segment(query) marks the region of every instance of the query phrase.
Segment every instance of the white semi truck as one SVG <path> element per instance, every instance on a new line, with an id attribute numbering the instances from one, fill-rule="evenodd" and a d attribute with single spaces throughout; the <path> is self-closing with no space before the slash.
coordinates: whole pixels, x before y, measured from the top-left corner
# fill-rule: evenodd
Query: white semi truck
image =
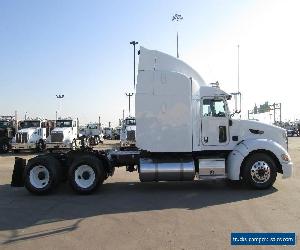
<path id="1" fill-rule="evenodd" d="M 121 147 L 135 146 L 136 140 L 136 120 L 134 117 L 128 116 L 130 117 L 126 117 L 123 121 L 120 133 L 120 141 Z"/>
<path id="2" fill-rule="evenodd" d="M 287 151 L 288 145 L 287 133 L 284 129 L 274 126 L 252 121 L 233 119 L 227 103 L 231 96 L 217 87 L 213 87 L 206 84 L 198 73 L 185 63 L 178 59 L 158 51 L 149 50 L 141 47 L 140 51 L 135 100 L 136 120 L 136 148 L 127 150 L 96 151 L 88 149 L 84 149 L 58 155 L 50 154 L 33 158 L 26 163 L 24 159 L 17 159 L 15 163 L 15 169 L 12 179 L 12 185 L 24 185 L 32 193 L 44 194 L 54 189 L 62 179 L 67 179 L 73 189 L 78 192 L 84 194 L 91 193 L 109 177 L 113 175 L 115 167 L 125 166 L 128 171 L 138 171 L 140 180 L 144 182 L 171 181 L 188 181 L 223 178 L 234 181 L 240 181 L 257 189 L 266 189 L 272 186 L 279 172 L 285 178 L 292 176 L 293 163 Z M 19 176 L 24 176 L 24 184 Z"/>
<path id="3" fill-rule="evenodd" d="M 21 150 L 35 150 L 39 152 L 42 152 L 45 148 L 45 142 L 50 133 L 53 128 L 53 121 L 46 120 L 42 119 L 27 119 L 19 122 L 19 129 L 12 140 L 12 149 L 14 152 L 18 152 Z"/>
<path id="4" fill-rule="evenodd" d="M 50 135 L 47 137 L 46 144 L 46 149 L 49 151 L 67 149 L 75 149 L 80 146 L 80 141 L 78 137 L 79 133 L 78 124 L 78 119 L 66 118 L 62 119 L 58 119 L 56 122 L 56 127 L 52 130 Z"/>
<path id="5" fill-rule="evenodd" d="M 102 127 L 97 123 L 90 123 L 80 130 L 80 135 L 81 137 L 85 137 L 88 141 L 89 145 L 97 145 L 104 142 L 104 136 L 102 131 Z"/>

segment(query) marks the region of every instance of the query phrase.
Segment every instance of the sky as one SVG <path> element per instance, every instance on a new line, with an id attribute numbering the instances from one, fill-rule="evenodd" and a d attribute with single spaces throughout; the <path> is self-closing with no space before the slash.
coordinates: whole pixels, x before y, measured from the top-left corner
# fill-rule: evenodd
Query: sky
<path id="1" fill-rule="evenodd" d="M 133 47 L 128 43 L 133 40 L 146 48 L 158 50 L 176 56 L 176 32 L 179 32 L 179 57 L 197 70 L 207 83 L 219 81 L 221 88 L 230 93 L 237 91 L 237 45 L 240 45 L 240 88 L 242 95 L 242 105 L 243 117 L 247 116 L 247 110 L 268 101 L 272 103 L 282 103 L 282 116 L 284 120 L 300 118 L 300 108 L 296 101 L 299 95 L 300 23 L 300 2 L 289 0 L 282 1 L 270 0 L 231 0 L 199 1 L 159 0 L 145 1 L 55 0 L 48 1 L 30 0 L 0 0 L 0 115 L 11 115 L 16 109 L 20 120 L 25 115 L 33 118 L 38 117 L 54 119 L 56 110 L 62 117 L 78 117 L 81 123 L 96 121 L 101 115 L 101 122 L 106 126 L 110 120 L 115 127 L 124 110 L 128 115 L 128 98 L 125 93 L 133 92 Z M 181 14 L 184 19 L 178 25 L 170 20 L 175 13 Z M 57 94 L 65 94 L 60 105 L 56 96 Z"/>

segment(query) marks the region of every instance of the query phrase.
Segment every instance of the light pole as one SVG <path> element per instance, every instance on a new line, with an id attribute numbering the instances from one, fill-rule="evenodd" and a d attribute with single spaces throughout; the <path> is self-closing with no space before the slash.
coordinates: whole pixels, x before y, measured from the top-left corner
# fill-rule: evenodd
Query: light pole
<path id="1" fill-rule="evenodd" d="M 61 113 L 61 110 L 62 106 L 61 108 L 62 104 L 62 99 L 64 98 L 64 94 L 57 94 L 56 97 L 59 101 L 59 106 L 58 110 L 59 108 L 59 113 Z M 57 117 L 57 114 L 56 115 Z"/>
<path id="2" fill-rule="evenodd" d="M 130 103 L 131 95 L 132 97 L 134 93 L 126 93 L 126 96 L 130 97 L 129 98 L 129 115 L 130 117 L 130 112 L 131 104 L 130 106 L 131 102 Z"/>
<path id="3" fill-rule="evenodd" d="M 172 20 L 173 22 L 177 22 L 177 23 L 182 20 L 183 20 L 183 17 L 179 14 L 175 13 L 177 14 L 173 15 Z M 178 29 L 177 32 L 177 58 L 179 58 L 178 45 Z"/>
<path id="4" fill-rule="evenodd" d="M 139 43 L 135 41 L 131 41 L 130 44 L 133 45 L 134 49 L 134 90 L 135 88 L 135 79 L 136 81 L 135 72 L 135 67 L 136 69 L 135 64 L 135 53 L 136 55 L 135 51 L 136 53 L 135 45 L 136 45 Z"/>

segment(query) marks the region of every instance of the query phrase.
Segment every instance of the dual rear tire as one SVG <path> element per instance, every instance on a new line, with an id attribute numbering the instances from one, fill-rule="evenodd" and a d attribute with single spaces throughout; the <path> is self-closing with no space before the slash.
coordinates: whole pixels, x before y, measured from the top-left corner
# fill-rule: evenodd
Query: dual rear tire
<path id="1" fill-rule="evenodd" d="M 50 193 L 67 177 L 70 185 L 75 192 L 82 194 L 89 194 L 95 191 L 103 182 L 106 176 L 102 162 L 96 157 L 92 155 L 82 155 L 74 158 L 74 159 L 71 163 L 66 175 L 63 167 L 57 159 L 50 155 L 44 155 L 42 156 L 38 156 L 29 160 L 24 172 L 24 185 L 29 192 L 40 195 Z"/>

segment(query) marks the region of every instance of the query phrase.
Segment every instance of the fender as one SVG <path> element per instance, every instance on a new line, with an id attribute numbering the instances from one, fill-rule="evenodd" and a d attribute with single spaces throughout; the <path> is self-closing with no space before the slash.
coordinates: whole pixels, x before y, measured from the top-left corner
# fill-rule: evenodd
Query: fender
<path id="1" fill-rule="evenodd" d="M 288 153 L 281 145 L 274 141 L 266 139 L 250 139 L 241 142 L 235 146 L 233 150 L 229 155 L 226 161 L 227 173 L 229 180 L 240 180 L 240 170 L 243 160 L 252 152 L 258 150 L 263 150 L 272 152 L 276 157 L 278 161 L 282 166 L 282 167 L 287 165 L 292 165 L 290 161 L 288 162 L 283 160 L 281 156 L 283 154 L 288 155 L 290 160 L 290 157 Z M 284 177 L 288 177 L 291 176 L 291 166 L 288 167 L 288 170 L 283 167 Z M 289 171 L 289 173 L 285 173 L 285 171 Z"/>

